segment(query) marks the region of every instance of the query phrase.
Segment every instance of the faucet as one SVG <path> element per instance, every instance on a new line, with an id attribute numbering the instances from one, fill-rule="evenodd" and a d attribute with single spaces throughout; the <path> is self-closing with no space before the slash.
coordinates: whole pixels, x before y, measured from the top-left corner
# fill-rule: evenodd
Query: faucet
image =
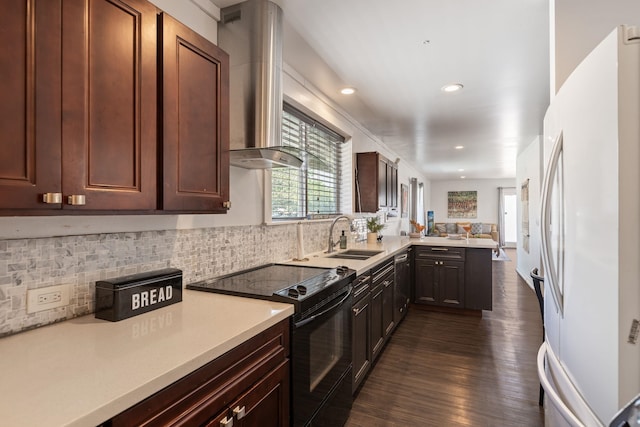
<path id="1" fill-rule="evenodd" d="M 351 224 L 352 218 L 349 216 L 345 215 L 341 215 L 337 217 L 336 217 L 331 224 L 329 232 L 327 253 L 331 253 L 334 252 L 334 247 L 336 244 L 333 240 L 333 233 L 334 227 L 337 221 L 343 218 L 348 220 L 351 228 Z"/>

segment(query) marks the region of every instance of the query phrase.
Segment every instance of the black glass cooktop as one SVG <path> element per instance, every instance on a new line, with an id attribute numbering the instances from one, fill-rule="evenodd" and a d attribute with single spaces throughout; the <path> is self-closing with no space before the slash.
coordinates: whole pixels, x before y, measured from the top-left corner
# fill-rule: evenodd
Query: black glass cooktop
<path id="1" fill-rule="evenodd" d="M 271 264 L 270 265 L 262 266 L 248 270 L 241 271 L 191 284 L 186 287 L 201 287 L 230 291 L 245 294 L 252 294 L 269 296 L 276 292 L 318 276 L 323 275 L 332 270 L 330 269 L 298 266 Z"/>
<path id="2" fill-rule="evenodd" d="M 279 301 L 309 304 L 326 294 L 334 292 L 341 286 L 347 286 L 355 276 L 355 272 L 344 267 L 332 268 L 311 267 L 279 264 L 270 264 L 222 276 L 204 280 L 186 285 L 187 289 L 196 290 Z"/>

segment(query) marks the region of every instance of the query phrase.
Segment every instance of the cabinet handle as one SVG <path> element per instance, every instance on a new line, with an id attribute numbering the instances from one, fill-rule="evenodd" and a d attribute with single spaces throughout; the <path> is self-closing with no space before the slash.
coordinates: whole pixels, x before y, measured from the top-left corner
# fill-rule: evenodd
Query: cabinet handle
<path id="1" fill-rule="evenodd" d="M 359 308 L 354 308 L 352 309 L 354 314 L 355 315 L 357 316 L 358 315 L 369 306 L 366 303 L 363 307 Z"/>
<path id="2" fill-rule="evenodd" d="M 239 420 L 243 418 L 246 414 L 245 413 L 245 406 L 241 407 L 241 409 L 238 405 L 237 407 L 233 409 L 233 413 L 236 417 Z"/>
<path id="3" fill-rule="evenodd" d="M 70 205 L 85 205 L 86 203 L 86 199 L 85 195 L 71 195 L 67 197 L 67 203 Z"/>
<path id="4" fill-rule="evenodd" d="M 230 417 L 226 417 L 220 421 L 220 427 L 233 427 L 233 417 L 229 418 Z"/>
<path id="5" fill-rule="evenodd" d="M 445 252 L 449 251 L 448 250 L 447 248 L 435 247 L 431 248 L 432 251 Z"/>
<path id="6" fill-rule="evenodd" d="M 384 281 L 383 283 L 384 287 L 387 287 L 393 282 L 389 281 Z"/>
<path id="7" fill-rule="evenodd" d="M 42 199 L 43 203 L 50 204 L 58 204 L 62 203 L 62 193 L 44 193 Z"/>
<path id="8" fill-rule="evenodd" d="M 224 203 L 223 201 L 222 207 L 226 209 L 230 209 L 231 207 L 231 202 L 229 201 L 225 201 Z"/>

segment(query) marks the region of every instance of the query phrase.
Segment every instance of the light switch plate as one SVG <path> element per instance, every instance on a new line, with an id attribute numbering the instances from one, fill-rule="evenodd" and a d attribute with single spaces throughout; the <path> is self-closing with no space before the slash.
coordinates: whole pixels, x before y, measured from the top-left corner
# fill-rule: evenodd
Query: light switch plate
<path id="1" fill-rule="evenodd" d="M 70 295 L 70 285 L 58 285 L 47 287 L 27 290 L 27 313 L 32 313 L 64 306 L 69 305 Z"/>

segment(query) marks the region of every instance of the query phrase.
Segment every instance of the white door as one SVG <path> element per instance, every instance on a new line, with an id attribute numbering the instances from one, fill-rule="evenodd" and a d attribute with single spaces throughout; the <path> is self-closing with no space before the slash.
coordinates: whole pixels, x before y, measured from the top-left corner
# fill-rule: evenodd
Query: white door
<path id="1" fill-rule="evenodd" d="M 501 230 L 504 234 L 505 247 L 515 248 L 517 240 L 517 202 L 516 187 L 512 188 L 504 188 L 503 195 L 502 205 L 505 209 L 501 213 L 503 217 L 504 230 Z"/>

